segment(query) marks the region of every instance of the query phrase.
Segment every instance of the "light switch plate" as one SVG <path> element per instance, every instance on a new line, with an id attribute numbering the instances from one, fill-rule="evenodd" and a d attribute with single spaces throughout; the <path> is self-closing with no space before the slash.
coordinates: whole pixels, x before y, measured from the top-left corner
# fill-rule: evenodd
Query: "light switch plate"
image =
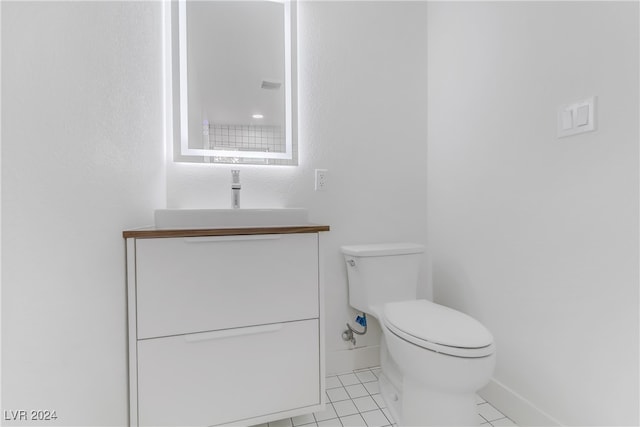
<path id="1" fill-rule="evenodd" d="M 557 137 L 561 138 L 587 132 L 596 130 L 596 97 L 594 96 L 569 104 L 562 105 L 558 108 L 557 117 Z"/>

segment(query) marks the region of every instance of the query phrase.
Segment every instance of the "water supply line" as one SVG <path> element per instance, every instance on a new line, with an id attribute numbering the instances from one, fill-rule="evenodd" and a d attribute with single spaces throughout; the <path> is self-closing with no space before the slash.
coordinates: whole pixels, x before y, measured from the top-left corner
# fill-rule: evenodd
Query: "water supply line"
<path id="1" fill-rule="evenodd" d="M 350 341 L 355 347 L 356 343 L 356 339 L 354 334 L 360 335 L 364 335 L 367 331 L 367 326 L 366 315 L 363 311 L 362 316 L 358 315 L 354 321 L 359 324 L 365 328 L 361 331 L 354 329 L 349 323 L 345 323 L 347 328 L 342 334 L 342 339 L 345 341 Z"/>

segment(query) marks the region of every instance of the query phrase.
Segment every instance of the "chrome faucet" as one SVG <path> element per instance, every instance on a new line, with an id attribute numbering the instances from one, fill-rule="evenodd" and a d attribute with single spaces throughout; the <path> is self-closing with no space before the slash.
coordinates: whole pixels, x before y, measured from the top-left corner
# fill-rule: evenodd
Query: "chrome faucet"
<path id="1" fill-rule="evenodd" d="M 232 170 L 232 183 L 231 187 L 232 191 L 232 208 L 236 209 L 240 208 L 240 193 L 241 187 L 239 175 L 240 171 L 238 170 Z"/>

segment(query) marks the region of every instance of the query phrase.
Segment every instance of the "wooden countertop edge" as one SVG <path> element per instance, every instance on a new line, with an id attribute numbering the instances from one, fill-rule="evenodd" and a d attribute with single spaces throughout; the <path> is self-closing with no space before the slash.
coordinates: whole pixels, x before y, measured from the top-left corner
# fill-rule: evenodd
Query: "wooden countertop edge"
<path id="1" fill-rule="evenodd" d="M 306 226 L 286 226 L 264 227 L 249 227 L 227 228 L 205 229 L 150 229 L 128 230 L 123 231 L 123 238 L 157 238 L 180 237 L 193 237 L 216 236 L 239 235 L 281 234 L 310 233 L 329 231 L 330 227 L 327 225 L 310 225 Z"/>

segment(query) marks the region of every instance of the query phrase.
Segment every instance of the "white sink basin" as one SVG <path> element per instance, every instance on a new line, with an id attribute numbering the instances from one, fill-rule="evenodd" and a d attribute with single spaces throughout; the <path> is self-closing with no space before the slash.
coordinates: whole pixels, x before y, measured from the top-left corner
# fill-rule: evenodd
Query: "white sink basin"
<path id="1" fill-rule="evenodd" d="M 307 209 L 297 208 L 283 208 L 281 209 L 160 209 L 155 211 L 155 226 L 159 229 L 195 229 L 218 228 L 253 227 L 290 226 L 308 225 L 308 214 Z"/>

